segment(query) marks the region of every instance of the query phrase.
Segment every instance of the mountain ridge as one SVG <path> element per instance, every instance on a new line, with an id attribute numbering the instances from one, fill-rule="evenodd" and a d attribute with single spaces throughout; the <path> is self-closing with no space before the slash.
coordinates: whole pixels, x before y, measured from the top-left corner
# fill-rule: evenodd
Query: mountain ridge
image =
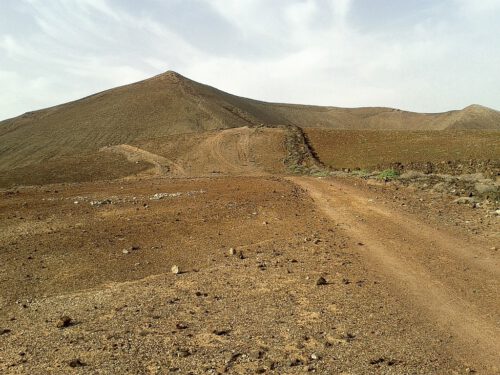
<path id="1" fill-rule="evenodd" d="M 192 133 L 248 126 L 297 126 L 305 128 L 349 129 L 358 130 L 426 130 L 465 129 L 500 130 L 500 112 L 482 106 L 474 105 L 458 110 L 434 114 L 424 114 L 381 107 L 344 108 L 281 103 L 271 103 L 237 96 L 189 79 L 174 71 L 168 71 L 148 79 L 96 93 L 74 101 L 31 112 L 0 122 L 0 170 L 27 165 L 59 157 L 66 157 L 93 152 L 103 147 L 133 142 L 139 140 L 186 133 Z"/>

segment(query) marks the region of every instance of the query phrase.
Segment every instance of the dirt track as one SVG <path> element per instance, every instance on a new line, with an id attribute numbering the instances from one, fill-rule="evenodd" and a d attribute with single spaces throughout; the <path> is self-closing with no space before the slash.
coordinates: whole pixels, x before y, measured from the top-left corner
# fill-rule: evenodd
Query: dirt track
<path id="1" fill-rule="evenodd" d="M 358 240 L 364 249 L 365 261 L 391 281 L 398 292 L 407 302 L 410 308 L 417 308 L 431 321 L 435 321 L 441 329 L 455 337 L 454 344 L 463 355 L 475 360 L 480 359 L 489 369 L 500 366 L 500 328 L 498 324 L 500 317 L 500 302 L 498 293 L 500 286 L 498 257 L 485 255 L 486 244 L 452 235 L 438 226 L 433 226 L 401 212 L 388 208 L 376 200 L 374 196 L 351 184 L 331 179 L 323 180 L 308 178 L 291 178 L 294 182 L 306 189 L 321 210 L 342 227 L 350 237 Z"/>

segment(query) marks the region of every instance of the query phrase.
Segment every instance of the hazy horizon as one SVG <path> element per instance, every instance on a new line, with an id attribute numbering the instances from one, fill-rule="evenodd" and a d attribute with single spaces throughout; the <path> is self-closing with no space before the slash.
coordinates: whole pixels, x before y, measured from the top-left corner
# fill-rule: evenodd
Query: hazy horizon
<path id="1" fill-rule="evenodd" d="M 21 1 L 7 0 L 0 5 L 0 83 L 3 89 L 0 93 L 0 120 L 31 111 L 78 99 L 103 90 L 145 79 L 169 70 L 233 94 L 263 101 L 346 107 L 382 106 L 429 113 L 460 109 L 472 104 L 478 104 L 498 109 L 500 101 L 500 50 L 496 39 L 500 32 L 500 0 L 473 1 L 469 0 L 420 1 L 318 0 L 264 2 L 246 0 L 230 2 L 219 0 L 160 1 L 152 0 L 142 2 L 105 0 L 25 0 Z"/>

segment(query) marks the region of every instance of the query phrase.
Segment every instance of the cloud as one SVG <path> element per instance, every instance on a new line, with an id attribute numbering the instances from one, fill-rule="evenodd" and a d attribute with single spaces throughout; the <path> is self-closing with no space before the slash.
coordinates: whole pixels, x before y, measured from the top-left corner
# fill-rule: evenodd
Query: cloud
<path id="1" fill-rule="evenodd" d="M 236 94 L 272 101 L 348 106 L 388 106 L 428 112 L 464 107 L 473 102 L 495 107 L 499 104 L 500 58 L 496 37 L 500 32 L 500 0 L 446 0 L 442 2 L 381 0 L 376 6 L 363 0 L 198 0 L 143 1 L 139 3 L 131 0 L 25 0 L 21 2 L 7 2 L 0 17 L 0 86 L 0 118 L 17 115 L 22 112 L 71 100 L 115 86 L 146 78 L 169 69 Z"/>

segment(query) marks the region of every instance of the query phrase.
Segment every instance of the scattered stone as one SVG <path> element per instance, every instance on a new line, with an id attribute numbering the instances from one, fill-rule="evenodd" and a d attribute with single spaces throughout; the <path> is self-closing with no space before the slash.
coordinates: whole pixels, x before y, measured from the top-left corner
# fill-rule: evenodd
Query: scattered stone
<path id="1" fill-rule="evenodd" d="M 176 326 L 176 328 L 180 330 L 184 330 L 188 328 L 187 324 L 183 323 L 177 323 Z"/>
<path id="2" fill-rule="evenodd" d="M 312 360 L 319 360 L 320 358 L 320 356 L 316 353 L 312 353 L 310 357 Z"/>
<path id="3" fill-rule="evenodd" d="M 68 363 L 70 367 L 74 368 L 78 367 L 82 367 L 86 366 L 86 363 L 83 362 L 78 358 L 72 360 Z"/>
<path id="4" fill-rule="evenodd" d="M 378 359 L 373 359 L 369 361 L 370 366 L 371 365 L 375 365 L 380 364 L 386 361 L 385 360 L 384 358 L 376 358 Z"/>
<path id="5" fill-rule="evenodd" d="M 469 204 L 473 205 L 471 204 L 475 203 L 475 200 L 477 200 L 473 197 L 461 197 L 456 199 L 452 202 L 459 204 Z"/>
<path id="6" fill-rule="evenodd" d="M 177 357 L 181 358 L 185 358 L 191 355 L 191 352 L 189 350 L 185 349 L 178 349 L 175 354 L 176 354 Z"/>
<path id="7" fill-rule="evenodd" d="M 121 253 L 125 254 L 129 254 L 129 250 L 125 249 L 121 251 L 123 252 Z"/>
<path id="8" fill-rule="evenodd" d="M 110 204 L 112 203 L 111 199 L 105 199 L 103 200 L 94 200 L 90 202 L 90 205 L 93 206 L 100 206 Z"/>
<path id="9" fill-rule="evenodd" d="M 180 270 L 178 266 L 176 265 L 174 265 L 173 267 L 172 265 L 171 272 L 176 275 L 180 273 Z"/>
<path id="10" fill-rule="evenodd" d="M 316 239 L 312 242 L 315 244 L 318 244 L 322 241 L 320 239 Z"/>
<path id="11" fill-rule="evenodd" d="M 238 254 L 239 259 L 243 259 L 241 260 L 245 259 L 245 257 L 242 251 L 239 251 Z"/>
<path id="12" fill-rule="evenodd" d="M 58 321 L 56 325 L 59 328 L 66 328 L 74 324 L 73 320 L 68 316 L 62 316 Z"/>
<path id="13" fill-rule="evenodd" d="M 213 329 L 213 334 L 217 335 L 218 336 L 224 336 L 228 335 L 231 331 L 230 329 L 225 329 L 219 330 L 215 329 L 214 331 Z"/>
<path id="14" fill-rule="evenodd" d="M 168 197 L 177 197 L 183 194 L 179 192 L 175 192 L 177 193 L 157 193 L 153 195 L 150 199 L 153 200 L 159 200 Z"/>
<path id="15" fill-rule="evenodd" d="M 133 245 L 131 248 L 131 250 L 136 251 L 140 249 L 140 246 L 138 245 Z"/>
<path id="16" fill-rule="evenodd" d="M 3 335 L 10 333 L 12 331 L 9 329 L 0 329 L 0 336 Z"/>
<path id="17" fill-rule="evenodd" d="M 299 366 L 303 365 L 303 361 L 300 359 L 296 358 L 290 361 L 289 362 L 289 366 L 292 367 Z"/>
<path id="18" fill-rule="evenodd" d="M 319 286 L 327 285 L 327 280 L 323 277 L 319 277 L 317 281 L 316 280 L 316 285 Z"/>
<path id="19" fill-rule="evenodd" d="M 234 248 L 230 248 L 229 251 L 229 255 L 233 256 L 236 255 L 237 252 L 236 251 Z"/>

